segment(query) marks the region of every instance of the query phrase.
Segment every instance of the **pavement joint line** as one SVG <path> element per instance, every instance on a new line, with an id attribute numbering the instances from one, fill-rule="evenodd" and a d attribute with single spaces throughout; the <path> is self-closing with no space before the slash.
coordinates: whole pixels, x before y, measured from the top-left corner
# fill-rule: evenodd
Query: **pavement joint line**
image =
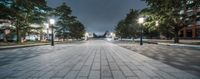
<path id="1" fill-rule="evenodd" d="M 111 67 L 109 61 L 108 60 L 108 56 L 106 52 L 105 56 L 106 54 L 106 60 L 108 64 L 109 69 L 112 77 L 114 77 L 112 71 L 111 72 Z M 105 52 L 105 51 L 104 49 L 104 54 Z M 103 48 L 105 49 L 107 48 Z M 109 51 L 108 50 L 108 52 L 109 52 Z"/>
<path id="2" fill-rule="evenodd" d="M 91 73 L 94 62 L 97 52 L 97 50 L 96 48 L 94 56 L 92 60 L 92 63 L 89 70 L 88 78 L 89 78 Z"/>
<path id="3" fill-rule="evenodd" d="M 87 61 L 88 60 L 90 55 L 91 53 L 93 53 L 88 51 L 94 51 L 94 48 L 89 48 L 91 49 L 87 51 L 90 52 L 88 54 L 88 55 L 84 61 L 80 69 L 82 69 L 84 65 Z M 81 70 L 78 70 L 78 74 L 76 75 L 75 79 L 77 79 L 79 74 Z"/>
<path id="4" fill-rule="evenodd" d="M 113 59 L 115 62 L 119 70 L 122 74 L 125 78 L 125 74 L 119 66 L 119 63 L 117 63 L 116 59 L 117 58 L 113 56 L 117 55 L 112 53 L 114 53 L 112 49 L 112 46 L 110 49 L 112 50 L 109 50 L 110 53 L 113 58 Z"/>
<path id="5" fill-rule="evenodd" d="M 74 67 L 73 67 L 70 69 L 72 72 L 73 68 L 75 68 L 76 64 L 77 66 L 78 60 L 77 63 L 74 63 Z M 83 58 L 80 54 L 79 57 L 80 55 L 79 59 L 80 58 L 79 60 L 84 59 L 84 57 Z M 86 53 L 90 50 L 85 50 L 84 53 Z M 90 55 L 88 55 L 84 56 L 87 57 Z M 66 74 L 67 75 L 70 71 Z M 78 75 L 78 74 L 77 73 L 77 75 Z M 64 78 L 65 78 L 65 77 L 64 76 Z"/>

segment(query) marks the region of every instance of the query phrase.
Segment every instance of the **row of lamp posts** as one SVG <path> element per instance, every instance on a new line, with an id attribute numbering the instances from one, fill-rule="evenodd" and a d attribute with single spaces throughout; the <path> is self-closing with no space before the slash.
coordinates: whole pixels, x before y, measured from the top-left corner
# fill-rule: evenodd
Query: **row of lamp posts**
<path id="1" fill-rule="evenodd" d="M 140 32 L 140 45 L 143 45 L 143 24 L 145 20 L 145 18 L 144 17 L 140 17 L 138 20 L 138 24 L 139 23 L 141 27 Z M 46 25 L 46 26 L 50 26 L 48 25 L 50 24 L 52 34 L 50 35 L 52 35 L 51 38 L 51 46 L 54 46 L 54 31 L 53 27 L 54 29 L 55 20 L 54 19 L 50 19 L 49 22 L 50 23 Z M 49 39 L 49 28 L 47 28 L 47 33 Z M 158 26 L 158 21 L 156 21 L 156 26 Z M 89 35 L 87 32 L 87 36 L 84 37 L 87 37 Z M 87 38 L 85 38 L 86 39 L 87 41 Z"/>

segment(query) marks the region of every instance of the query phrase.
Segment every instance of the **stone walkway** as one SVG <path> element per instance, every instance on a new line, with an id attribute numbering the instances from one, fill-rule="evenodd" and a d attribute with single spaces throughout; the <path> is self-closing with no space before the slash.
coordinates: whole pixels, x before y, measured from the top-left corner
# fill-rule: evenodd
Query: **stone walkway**
<path id="1" fill-rule="evenodd" d="M 6 65 L 0 66 L 0 79 L 199 79 L 199 78 L 195 76 L 180 70 L 167 65 L 160 62 L 147 57 L 137 53 L 118 46 L 104 41 L 102 40 L 92 40 L 83 44 L 75 45 L 71 47 L 66 49 L 64 48 L 56 51 L 52 51 L 51 53 L 44 54 L 24 60 L 17 62 L 11 63 Z"/>
<path id="2" fill-rule="evenodd" d="M 168 46 L 164 45 L 150 44 L 146 44 L 146 43 L 142 46 L 141 47 L 138 43 L 128 42 L 118 42 L 120 41 L 114 43 L 116 44 L 125 48 L 126 48 L 135 52 L 151 58 L 159 61 L 174 67 L 185 71 L 198 76 L 200 77 L 200 53 L 200 49 L 184 47 L 180 46 Z"/>

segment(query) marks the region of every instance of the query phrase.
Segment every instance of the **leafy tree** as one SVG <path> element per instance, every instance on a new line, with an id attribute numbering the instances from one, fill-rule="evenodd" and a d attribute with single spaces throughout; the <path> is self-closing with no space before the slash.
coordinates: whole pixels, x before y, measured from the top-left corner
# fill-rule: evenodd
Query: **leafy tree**
<path id="1" fill-rule="evenodd" d="M 47 6 L 46 5 L 46 1 L 44 0 L 1 0 L 0 3 L 4 5 L 1 5 L 0 8 L 3 9 L 3 11 L 0 16 L 4 16 L 3 19 L 6 19 L 11 20 L 16 29 L 17 38 L 17 42 L 20 43 L 21 41 L 21 36 L 25 36 L 28 31 L 30 31 L 31 27 L 30 29 L 30 24 L 35 23 L 41 22 L 39 23 L 41 23 L 45 16 L 43 16 L 45 13 L 45 11 L 44 11 Z"/>
<path id="2" fill-rule="evenodd" d="M 57 22 L 57 26 L 60 26 L 58 27 L 56 33 L 57 31 L 57 35 L 60 39 L 61 38 L 65 39 L 69 37 L 69 25 L 72 20 L 73 19 L 76 17 L 70 16 L 72 11 L 70 7 L 65 4 L 67 3 L 63 3 L 62 5 L 57 7 L 55 10 L 55 15 L 59 17 L 59 21 Z"/>
<path id="3" fill-rule="evenodd" d="M 138 35 L 139 31 L 138 31 L 140 28 L 137 22 L 138 20 L 139 12 L 140 11 L 131 9 L 129 15 L 128 13 L 126 18 L 125 19 L 125 23 L 127 27 L 128 25 L 128 31 L 127 29 L 128 33 L 129 35 L 130 33 L 129 37 L 138 37 Z"/>
<path id="4" fill-rule="evenodd" d="M 125 19 L 120 21 L 115 28 L 116 34 L 118 36 L 122 38 L 125 38 L 130 37 L 128 38 L 133 37 L 137 37 L 138 35 L 138 29 L 139 29 L 137 21 L 139 14 L 140 13 L 136 10 L 131 9 L 129 13 L 127 15 Z"/>
<path id="5" fill-rule="evenodd" d="M 71 15 L 72 11 L 70 7 L 65 4 L 67 3 L 63 3 L 63 4 L 55 9 L 55 15 L 59 17 L 59 22 L 58 20 L 57 24 L 59 27 L 58 26 L 56 33 L 57 31 L 57 36 L 61 38 L 65 39 L 69 37 L 78 39 L 82 37 L 83 37 L 83 36 L 85 32 L 85 28 L 83 24 L 76 19 L 78 17 L 72 16 Z"/>
<path id="6" fill-rule="evenodd" d="M 77 21 L 71 24 L 70 25 L 70 35 L 72 38 L 79 39 L 84 36 L 85 32 L 85 28 L 83 24 L 81 22 Z"/>
<path id="7" fill-rule="evenodd" d="M 128 33 L 127 29 L 128 31 L 128 27 L 126 25 L 124 20 L 121 20 L 115 28 L 116 34 L 117 36 L 123 38 L 128 37 L 127 33 L 128 35 Z"/>
<path id="8" fill-rule="evenodd" d="M 161 32 L 163 31 L 159 31 L 159 29 L 160 25 L 156 25 L 156 22 L 159 22 L 158 17 L 159 19 L 159 17 L 155 15 L 155 14 L 151 8 L 146 8 L 140 11 L 140 16 L 145 16 L 146 17 L 145 21 L 143 25 L 144 33 L 144 35 L 150 38 L 154 37 L 158 37 L 159 33 L 160 32 Z"/>
<path id="9" fill-rule="evenodd" d="M 12 18 L 8 15 L 12 15 L 10 8 L 11 0 L 3 0 L 1 1 L 0 2 L 0 16 L 1 18 L 0 19 L 10 19 Z M 6 4 L 7 4 L 7 5 L 6 6 Z"/>
<path id="10" fill-rule="evenodd" d="M 174 35 L 173 27 L 172 27 L 168 25 L 170 23 L 160 23 L 158 29 L 159 33 L 160 33 L 166 37 L 167 39 L 171 39 L 175 36 Z"/>
<path id="11" fill-rule="evenodd" d="M 179 43 L 179 31 L 184 27 L 188 25 L 186 12 L 188 7 L 188 2 L 193 1 L 192 7 L 191 5 L 190 7 L 196 8 L 196 6 L 198 6 L 200 2 L 197 0 L 141 0 L 144 1 L 149 5 L 151 9 L 158 18 L 159 22 L 160 21 L 159 23 L 166 25 L 168 25 L 166 26 L 172 28 L 174 36 L 174 41 L 175 43 Z M 183 14 L 179 13 L 182 11 L 183 11 Z"/>

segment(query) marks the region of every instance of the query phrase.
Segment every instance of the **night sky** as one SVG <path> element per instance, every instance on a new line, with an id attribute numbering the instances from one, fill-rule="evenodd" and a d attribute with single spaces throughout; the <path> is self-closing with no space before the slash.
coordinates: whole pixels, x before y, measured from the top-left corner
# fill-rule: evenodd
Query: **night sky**
<path id="1" fill-rule="evenodd" d="M 56 7 L 63 3 L 61 2 L 66 2 L 66 4 L 70 6 L 73 12 L 72 11 L 72 15 L 77 16 L 80 21 L 85 25 L 87 32 L 103 33 L 104 32 L 107 30 L 109 31 L 113 31 L 114 30 L 114 26 L 116 26 L 119 21 L 124 18 L 129 11 L 129 10 L 133 8 L 134 9 L 142 9 L 146 7 L 146 3 L 139 0 L 47 0 L 49 6 L 54 7 Z"/>

